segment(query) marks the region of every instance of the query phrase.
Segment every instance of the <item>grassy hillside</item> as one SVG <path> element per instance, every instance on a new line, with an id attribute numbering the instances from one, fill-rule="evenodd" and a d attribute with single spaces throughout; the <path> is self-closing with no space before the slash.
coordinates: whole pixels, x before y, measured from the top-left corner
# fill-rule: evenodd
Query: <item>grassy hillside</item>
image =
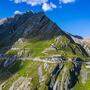
<path id="1" fill-rule="evenodd" d="M 75 43 L 71 43 L 67 37 L 63 36 L 60 38 L 60 42 L 59 39 L 56 43 L 56 38 L 54 38 L 50 40 L 29 40 L 25 42 L 22 43 L 24 44 L 17 43 L 16 41 L 16 45 L 15 43 L 14 48 L 19 48 L 19 50 L 10 50 L 6 52 L 6 54 L 11 56 L 16 55 L 22 51 L 23 51 L 23 58 L 28 56 L 30 53 L 30 57 L 34 58 L 37 57 L 42 58 L 40 59 L 48 57 L 55 55 L 60 55 L 66 58 L 66 59 L 75 57 L 79 57 L 81 58 L 86 57 L 86 56 L 82 54 L 80 47 Z M 34 89 L 34 90 L 38 88 L 38 90 L 48 90 L 48 86 L 45 83 L 51 78 L 49 77 L 52 72 L 56 66 L 58 64 L 52 64 L 48 63 L 48 70 L 45 70 L 44 65 L 46 63 L 42 62 L 40 62 L 36 61 L 38 62 L 33 61 L 30 59 L 26 60 L 22 61 L 23 60 L 18 61 L 13 65 L 7 68 L 1 69 L 2 71 L 0 72 L 6 75 L 4 75 L 1 76 L 1 82 L 5 82 L 4 85 L 3 90 L 8 90 L 12 85 L 13 82 L 17 80 L 21 77 L 30 78 L 32 78 L 31 83 L 30 81 L 31 85 L 30 88 Z M 58 75 L 57 80 L 61 81 L 63 82 L 62 84 L 63 84 L 65 83 L 62 81 L 62 77 L 63 79 L 64 80 L 65 77 L 65 80 L 70 77 L 70 73 L 69 70 L 73 68 L 73 64 L 71 62 L 67 62 L 66 64 L 65 62 L 64 68 L 60 74 Z M 44 81 L 42 81 L 42 83 L 39 82 L 38 69 L 40 65 L 42 67 L 42 71 L 44 79 Z M 53 43 L 57 49 L 48 49 L 50 48 Z M 8 75 L 7 78 L 5 78 L 7 74 L 4 73 L 4 72 L 9 73 L 7 72 L 11 73 L 9 77 Z M 76 84 L 75 88 L 77 88 L 79 84 Z M 67 69 L 65 72 L 64 70 L 66 67 Z M 64 73 L 66 74 L 65 75 L 64 78 L 63 77 Z M 86 84 L 87 86 L 88 89 L 88 84 Z M 46 53 L 45 51 L 46 49 Z M 74 53 L 75 52 L 77 53 Z"/>

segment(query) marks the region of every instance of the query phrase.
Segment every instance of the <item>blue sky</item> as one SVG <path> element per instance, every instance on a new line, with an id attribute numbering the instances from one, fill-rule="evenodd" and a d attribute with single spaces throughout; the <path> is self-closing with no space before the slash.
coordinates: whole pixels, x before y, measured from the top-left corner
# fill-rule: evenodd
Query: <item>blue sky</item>
<path id="1" fill-rule="evenodd" d="M 0 0 L 0 18 L 3 18 L 12 16 L 15 12 L 15 11 L 19 13 L 20 12 L 24 12 L 28 10 L 32 10 L 36 12 L 40 11 L 44 11 L 47 16 L 56 23 L 57 23 L 59 27 L 63 29 L 64 31 L 69 32 L 73 34 L 82 35 L 80 36 L 90 37 L 90 0 Z"/>

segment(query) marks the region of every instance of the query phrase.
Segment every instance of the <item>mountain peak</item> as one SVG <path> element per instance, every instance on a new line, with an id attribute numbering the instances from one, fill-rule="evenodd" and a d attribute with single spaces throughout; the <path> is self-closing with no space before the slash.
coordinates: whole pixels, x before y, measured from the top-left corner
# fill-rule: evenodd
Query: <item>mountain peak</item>
<path id="1" fill-rule="evenodd" d="M 6 19 L 1 20 L 0 31 L 0 86 L 1 84 L 0 89 L 5 90 L 21 90 L 25 89 L 30 90 L 53 90 L 59 89 L 63 90 L 66 89 L 70 90 L 77 84 L 79 75 L 81 74 L 80 78 L 84 72 L 88 73 L 85 67 L 84 60 L 87 60 L 90 51 L 86 46 L 82 46 L 80 40 L 82 40 L 83 39 L 79 36 L 72 35 L 65 32 L 60 28 L 52 21 L 42 12 L 35 13 L 30 11 L 25 13 L 15 15 Z M 81 71 L 83 73 L 80 73 L 80 69 Z"/>
<path id="2" fill-rule="evenodd" d="M 10 25 L 11 27 L 11 31 L 12 29 L 16 32 L 21 32 L 19 31 L 23 32 L 23 34 L 20 35 L 23 35 L 24 34 L 24 35 L 26 38 L 25 34 L 27 34 L 31 34 L 31 36 L 35 36 L 34 37 L 38 36 L 40 38 L 46 38 L 44 37 L 50 38 L 55 35 L 56 32 L 58 36 L 58 34 L 59 34 L 61 29 L 54 23 L 42 12 L 34 13 L 31 11 L 21 14 L 17 14 L 13 17 L 7 18 L 7 19 L 0 27 L 0 29 L 4 29 L 5 31 L 5 29 L 10 30 Z M 45 33 L 45 37 L 44 34 L 43 33 Z M 50 34 L 51 32 L 52 34 L 53 35 Z M 7 25 L 7 29 L 6 27 Z M 28 36 L 30 35 L 28 35 L 26 35 Z"/>

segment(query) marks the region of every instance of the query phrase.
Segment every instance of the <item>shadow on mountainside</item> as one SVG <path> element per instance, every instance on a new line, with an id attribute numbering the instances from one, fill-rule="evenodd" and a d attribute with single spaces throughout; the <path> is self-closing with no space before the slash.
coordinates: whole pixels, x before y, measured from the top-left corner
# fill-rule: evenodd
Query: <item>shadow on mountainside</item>
<path id="1" fill-rule="evenodd" d="M 48 86 L 48 90 L 53 90 L 53 86 L 54 86 L 58 76 L 63 68 L 63 64 L 58 64 L 54 69 L 51 74 L 48 78 L 48 80 L 46 80 L 46 85 Z"/>
<path id="2" fill-rule="evenodd" d="M 76 83 L 79 83 L 78 77 L 80 74 L 81 69 L 82 65 L 82 60 L 80 59 L 78 59 L 77 63 L 76 61 L 74 67 L 71 71 L 70 69 L 70 75 L 68 87 L 70 89 L 74 87 Z"/>
<path id="3" fill-rule="evenodd" d="M 5 80 L 9 79 L 11 77 L 16 73 L 22 68 L 21 65 L 21 60 L 17 60 L 19 61 L 16 61 L 11 65 L 7 67 L 3 67 L 3 65 L 0 69 L 0 84 L 4 82 L 5 82 Z"/>

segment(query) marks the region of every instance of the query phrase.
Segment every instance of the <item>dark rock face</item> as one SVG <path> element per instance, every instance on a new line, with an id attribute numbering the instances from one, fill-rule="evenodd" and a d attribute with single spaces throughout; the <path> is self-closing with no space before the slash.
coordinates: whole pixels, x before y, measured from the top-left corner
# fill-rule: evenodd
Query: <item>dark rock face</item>
<path id="1" fill-rule="evenodd" d="M 53 37 L 57 36 L 64 33 L 63 32 L 55 23 L 54 23 L 45 16 L 44 13 L 37 13 L 27 12 L 21 15 L 16 15 L 10 18 L 7 18 L 7 19 L 4 23 L 0 25 L 0 40 L 2 44 L 1 46 L 4 46 L 5 44 L 8 45 L 12 43 L 12 44 L 20 38 L 22 37 L 27 38 L 31 39 L 30 38 L 45 39 L 49 39 Z"/>
<path id="2" fill-rule="evenodd" d="M 48 90 L 53 90 L 53 87 L 58 76 L 63 67 L 63 64 L 59 65 L 59 63 L 54 69 L 49 78 L 46 84 L 48 86 Z"/>
<path id="3" fill-rule="evenodd" d="M 78 81 L 79 83 L 78 76 L 79 76 L 82 64 L 82 60 L 80 58 L 76 58 L 74 61 L 74 67 L 70 70 L 70 74 L 68 86 L 69 89 L 73 88 Z"/>
<path id="4" fill-rule="evenodd" d="M 68 32 L 69 35 L 75 38 L 83 40 L 81 39 L 85 39 L 84 38 L 78 35 L 73 35 L 69 33 Z"/>

